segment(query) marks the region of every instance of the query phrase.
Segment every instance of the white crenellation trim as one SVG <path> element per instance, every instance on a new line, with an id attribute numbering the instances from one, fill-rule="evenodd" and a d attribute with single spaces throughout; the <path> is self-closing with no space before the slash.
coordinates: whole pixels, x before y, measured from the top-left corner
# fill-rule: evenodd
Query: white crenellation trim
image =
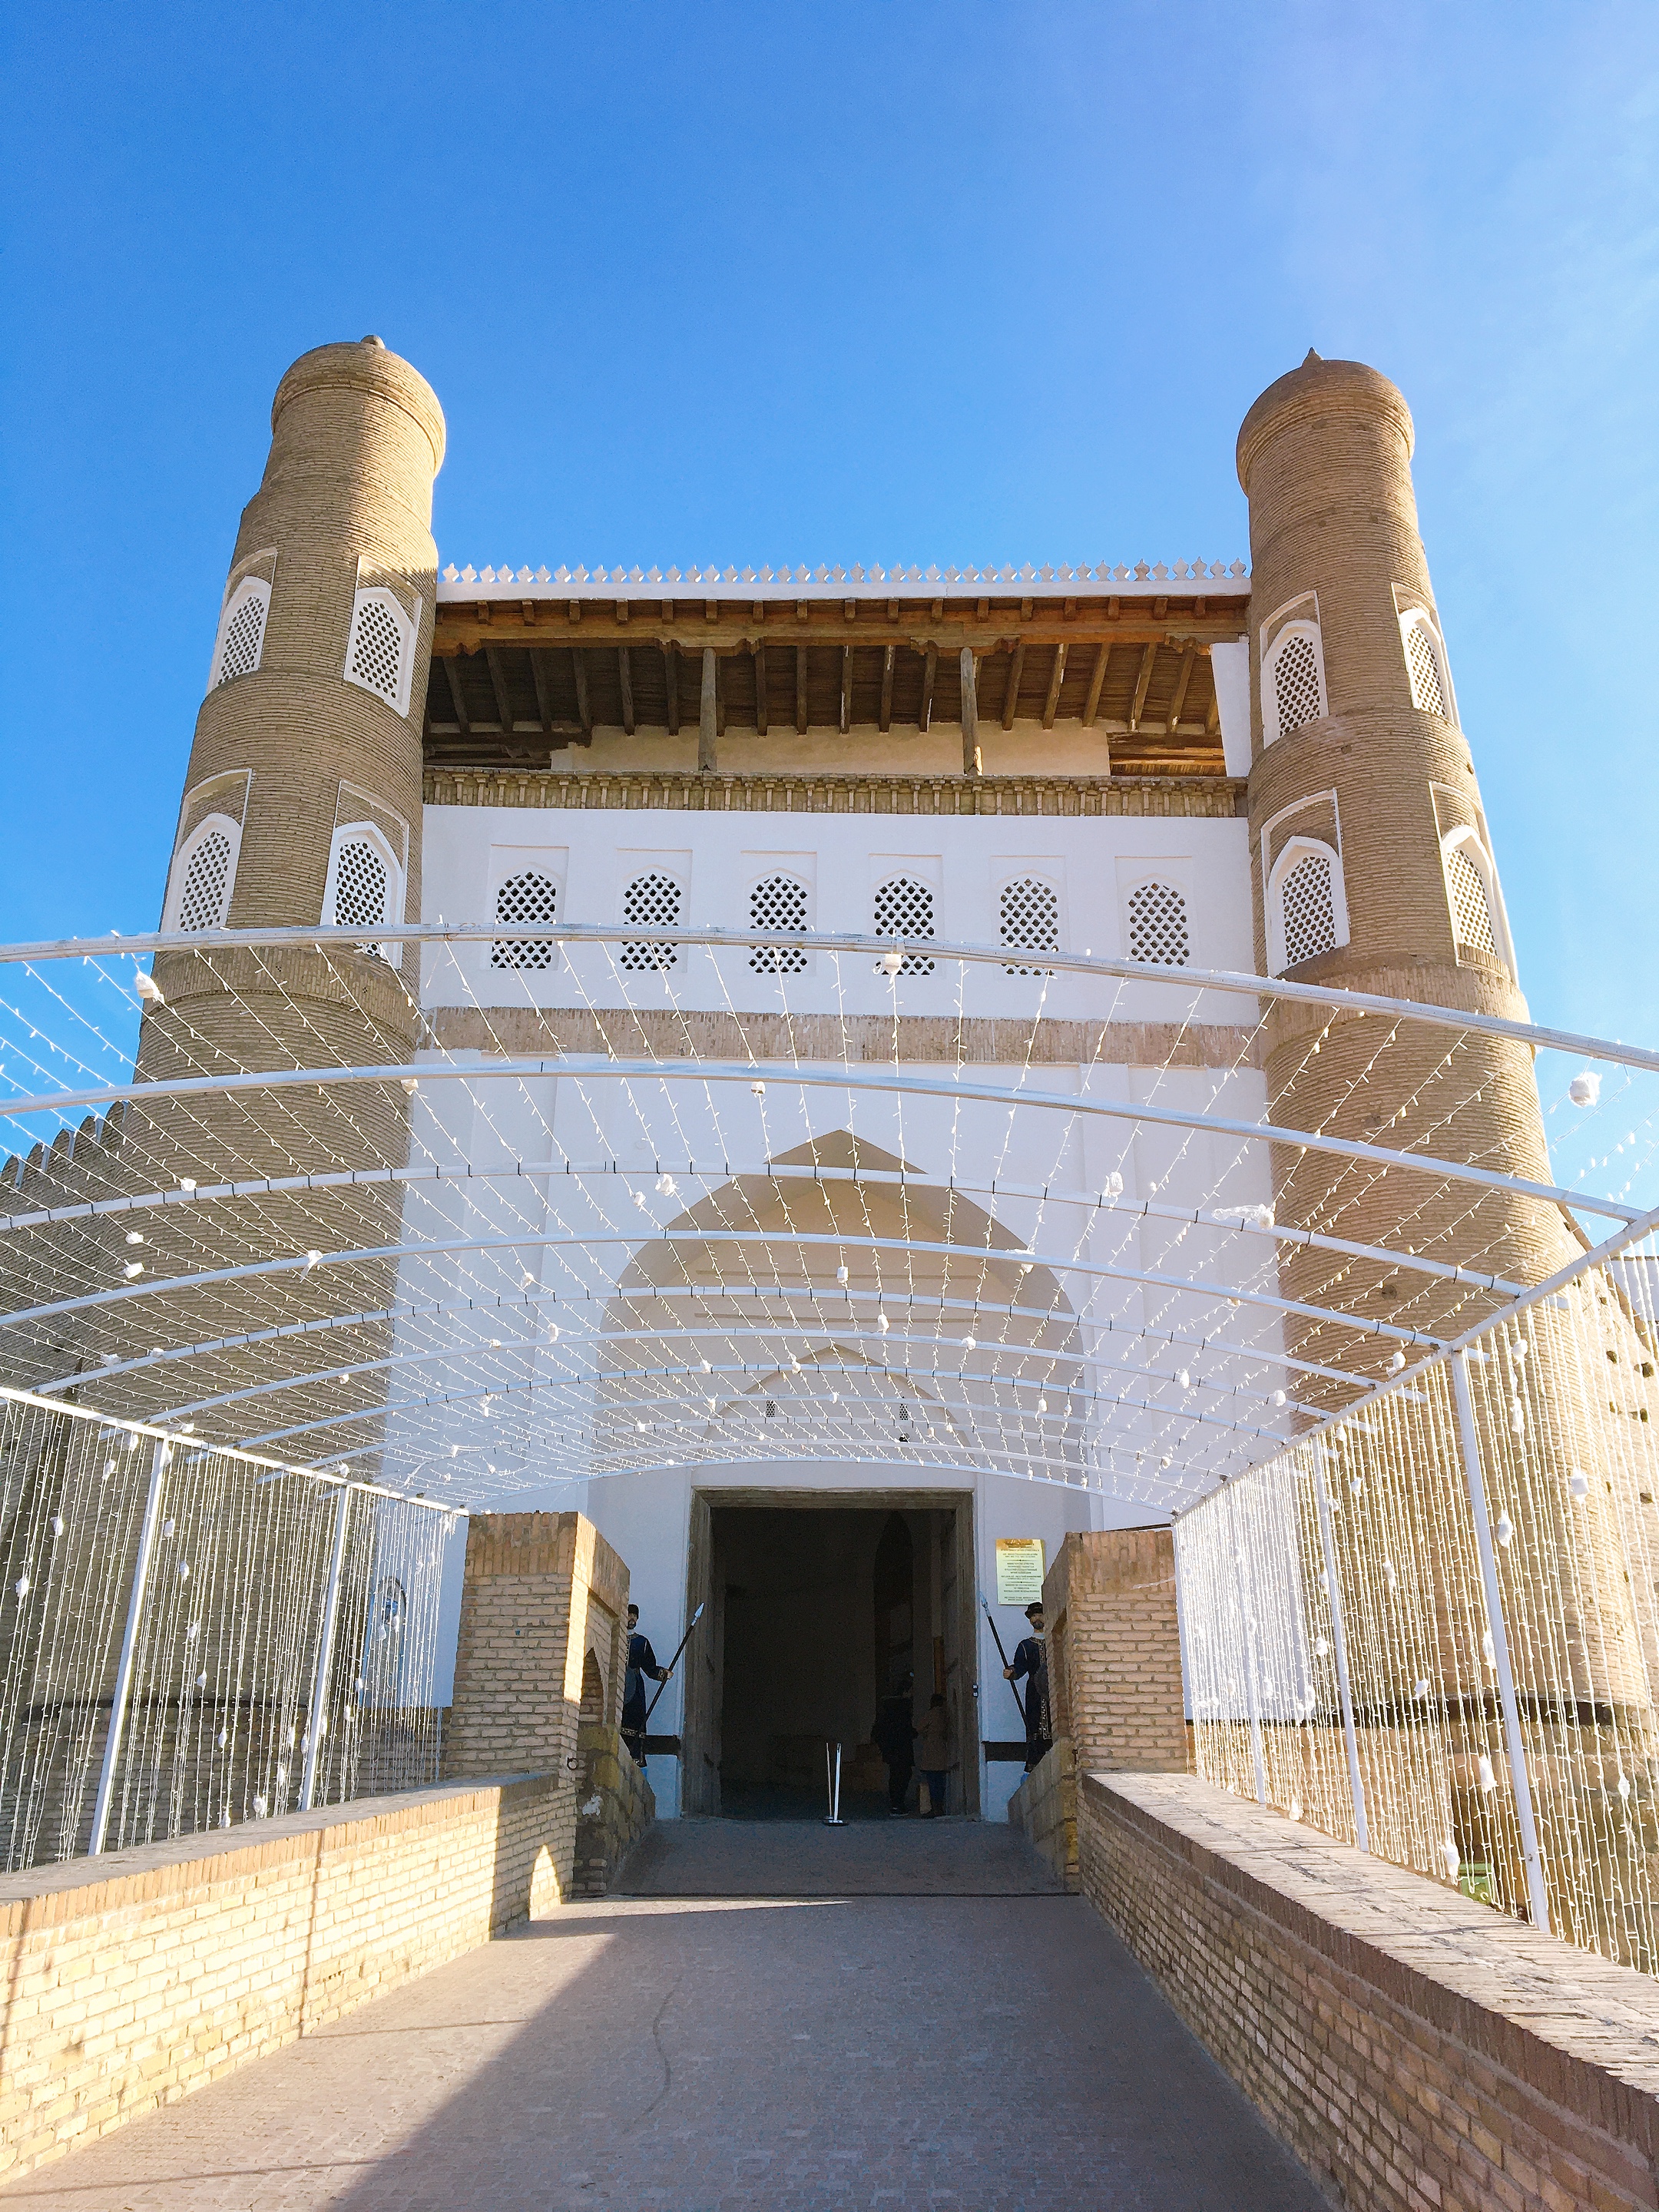
<path id="1" fill-rule="evenodd" d="M 1126 597 L 1204 592 L 1218 583 L 1228 597 L 1248 590 L 1249 573 L 1244 563 L 1182 560 L 1173 564 L 1032 564 L 957 568 L 870 565 L 766 568 L 548 568 L 447 566 L 437 581 L 440 605 L 485 599 L 550 599 L 599 595 L 627 598 L 699 594 L 783 599 L 844 595 L 930 598 L 967 592 L 1051 593 L 1082 589 Z"/>

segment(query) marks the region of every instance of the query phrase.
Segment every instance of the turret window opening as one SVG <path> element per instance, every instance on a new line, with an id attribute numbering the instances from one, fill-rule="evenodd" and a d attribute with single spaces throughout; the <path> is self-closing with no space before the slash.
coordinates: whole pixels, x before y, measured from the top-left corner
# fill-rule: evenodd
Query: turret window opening
<path id="1" fill-rule="evenodd" d="M 876 891 L 873 909 L 873 926 L 876 935 L 895 937 L 912 942 L 917 939 L 930 939 L 935 935 L 935 902 L 930 885 L 902 875 L 882 884 Z M 918 975 L 933 973 L 936 963 L 931 957 L 909 951 L 904 955 L 896 973 L 902 975 Z M 877 962 L 878 972 L 886 973 L 884 962 Z"/>
<path id="2" fill-rule="evenodd" d="M 1056 888 L 1041 879 L 1026 877 L 1011 882 L 1002 889 L 1000 902 L 1000 940 L 1005 946 L 1037 952 L 1060 950 L 1060 901 Z M 1010 975 L 1042 975 L 1053 972 L 1041 966 L 1010 963 L 1005 971 Z"/>
<path id="3" fill-rule="evenodd" d="M 651 871 L 634 879 L 624 892 L 623 920 L 635 926 L 673 929 L 680 925 L 681 890 L 675 879 L 659 871 Z M 678 946 L 648 942 L 625 942 L 621 948 L 617 965 L 628 971 L 665 971 L 678 963 Z"/>
<path id="4" fill-rule="evenodd" d="M 1413 706 L 1450 722 L 1455 720 L 1450 703 L 1450 691 L 1440 642 L 1427 616 L 1419 611 L 1406 617 L 1402 623 L 1403 639 Z"/>
<path id="5" fill-rule="evenodd" d="M 343 673 L 345 680 L 374 694 L 400 714 L 406 712 L 415 626 L 391 592 L 377 587 L 356 592 Z"/>
<path id="6" fill-rule="evenodd" d="M 1187 965 L 1190 956 L 1187 906 L 1183 894 L 1174 887 L 1154 879 L 1136 886 L 1128 895 L 1128 957 L 1134 960 L 1173 966 Z"/>
<path id="7" fill-rule="evenodd" d="M 210 690 L 228 681 L 257 672 L 261 663 L 264 635 L 269 608 L 270 585 L 263 579 L 247 578 L 236 586 L 222 611 L 209 687 Z"/>
<path id="8" fill-rule="evenodd" d="M 499 922 L 550 926 L 556 921 L 557 886 L 551 878 L 532 869 L 513 875 L 498 888 L 495 901 L 495 918 Z M 491 966 L 499 969 L 547 969 L 556 964 L 557 945 L 548 940 L 505 939 L 495 941 L 491 952 Z"/>
<path id="9" fill-rule="evenodd" d="M 1324 709 L 1317 659 L 1310 636 L 1299 630 L 1291 633 L 1274 656 L 1272 678 L 1279 736 L 1287 735 L 1322 716 Z"/>
<path id="10" fill-rule="evenodd" d="M 238 825 L 226 816 L 214 815 L 199 823 L 182 845 L 174 863 L 163 927 L 193 933 L 225 926 L 241 836 Z"/>
<path id="11" fill-rule="evenodd" d="M 1339 940 L 1336 920 L 1333 855 L 1319 847 L 1309 847 L 1292 860 L 1279 879 L 1278 896 L 1283 945 L 1283 965 L 1286 969 L 1336 948 Z"/>
<path id="12" fill-rule="evenodd" d="M 368 823 L 360 822 L 337 830 L 331 860 L 325 910 L 325 921 L 337 928 L 366 932 L 402 920 L 403 872 L 382 836 Z M 365 943 L 357 949 L 398 964 L 402 947 Z"/>
<path id="13" fill-rule="evenodd" d="M 1445 841 L 1443 853 L 1455 942 L 1459 954 L 1472 952 L 1490 957 L 1509 964 L 1507 941 L 1490 861 L 1475 830 L 1468 829 Z"/>
<path id="14" fill-rule="evenodd" d="M 805 884 L 781 872 L 760 881 L 750 890 L 749 919 L 753 928 L 777 932 L 804 930 L 808 927 L 808 896 Z M 807 969 L 810 957 L 803 946 L 757 946 L 751 948 L 748 964 L 757 973 L 799 974 Z"/>

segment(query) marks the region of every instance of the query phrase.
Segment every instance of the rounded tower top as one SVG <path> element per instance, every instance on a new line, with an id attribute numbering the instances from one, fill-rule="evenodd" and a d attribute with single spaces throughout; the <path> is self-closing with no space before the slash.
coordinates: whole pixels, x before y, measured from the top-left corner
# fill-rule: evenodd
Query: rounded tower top
<path id="1" fill-rule="evenodd" d="M 1259 396 L 1247 413 L 1237 437 L 1237 461 L 1239 481 L 1248 497 L 1253 468 L 1266 444 L 1285 430 L 1316 419 L 1391 417 L 1403 443 L 1405 457 L 1410 459 L 1415 440 L 1412 416 L 1403 396 L 1389 379 L 1364 363 L 1344 360 L 1326 361 L 1311 349 L 1300 366 L 1275 380 Z"/>
<path id="2" fill-rule="evenodd" d="M 282 377 L 272 402 L 271 420 L 273 434 L 285 410 L 296 399 L 330 390 L 368 395 L 401 408 L 420 428 L 431 446 L 433 474 L 441 467 L 446 449 L 446 422 L 436 393 L 416 369 L 386 347 L 380 337 L 370 335 L 356 343 L 336 343 L 315 348 L 299 357 Z"/>

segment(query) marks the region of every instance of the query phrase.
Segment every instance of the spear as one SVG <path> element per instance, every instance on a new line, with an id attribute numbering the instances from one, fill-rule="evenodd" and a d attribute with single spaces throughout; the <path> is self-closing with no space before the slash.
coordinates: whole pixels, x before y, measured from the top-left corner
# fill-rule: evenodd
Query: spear
<path id="1" fill-rule="evenodd" d="M 664 1692 L 697 1623 L 705 1607 L 700 1602 L 675 1652 L 664 1678 L 647 1710 L 646 1719 L 647 1724 L 652 1713 Z"/>
<path id="2" fill-rule="evenodd" d="M 980 1601 L 994 1640 L 1003 1668 L 1006 1668 L 1010 1662 L 988 1601 L 981 1592 Z M 1025 1707 L 1017 1685 L 1011 1680 L 1008 1684 L 1019 1711 L 1023 1729 L 1029 1730 Z"/>

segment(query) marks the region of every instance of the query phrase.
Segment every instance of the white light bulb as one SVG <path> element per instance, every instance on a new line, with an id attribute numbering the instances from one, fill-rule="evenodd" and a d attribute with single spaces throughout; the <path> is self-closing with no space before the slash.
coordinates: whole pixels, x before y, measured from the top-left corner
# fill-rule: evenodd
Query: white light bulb
<path id="1" fill-rule="evenodd" d="M 1281 1408 L 1286 1404 L 1286 1392 L 1282 1389 L 1277 1389 L 1271 1395 L 1270 1403 L 1276 1408 Z"/>
<path id="2" fill-rule="evenodd" d="M 1495 1533 L 1500 1546 L 1508 1547 L 1512 1540 L 1515 1532 L 1514 1526 L 1507 1512 L 1504 1511 L 1500 1515 L 1495 1527 Z"/>
<path id="3" fill-rule="evenodd" d="M 878 1330 L 884 1334 L 890 1330 L 890 1322 L 884 1312 L 878 1312 L 877 1318 L 877 1323 Z"/>
<path id="4" fill-rule="evenodd" d="M 1589 1478 L 1582 1470 L 1573 1469 L 1569 1479 L 1569 1491 L 1574 1498 L 1581 1500 L 1587 1497 L 1589 1490 Z"/>
<path id="5" fill-rule="evenodd" d="M 962 1340 L 963 1348 L 969 1352 L 976 1348 L 976 1339 L 970 1334 L 966 1336 Z"/>
<path id="6" fill-rule="evenodd" d="M 1184 1391 L 1191 1388 L 1191 1379 L 1189 1371 L 1184 1368 L 1177 1372 L 1176 1378 L 1179 1387 Z"/>
<path id="7" fill-rule="evenodd" d="M 849 1279 L 848 1269 L 844 1264 L 837 1267 L 836 1279 L 838 1285 L 846 1285 Z"/>
<path id="8" fill-rule="evenodd" d="M 763 1080 L 757 1079 L 750 1084 L 751 1093 L 757 1098 L 763 1100 L 766 1095 L 766 1085 Z"/>
<path id="9" fill-rule="evenodd" d="M 142 1233 L 135 1231 L 127 1232 L 125 1242 L 130 1246 L 143 1245 L 145 1239 Z"/>

